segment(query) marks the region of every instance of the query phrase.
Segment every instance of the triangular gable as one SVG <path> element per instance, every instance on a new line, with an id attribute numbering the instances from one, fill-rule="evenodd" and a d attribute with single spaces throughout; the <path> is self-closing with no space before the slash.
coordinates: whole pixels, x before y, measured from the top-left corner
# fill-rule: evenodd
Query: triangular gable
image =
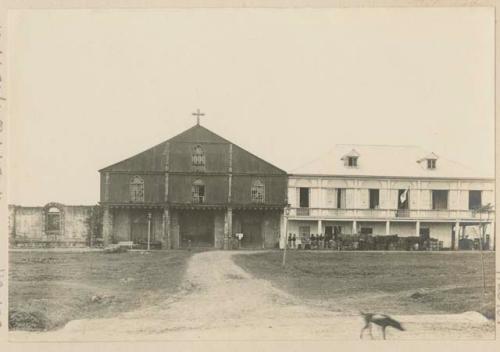
<path id="1" fill-rule="evenodd" d="M 354 157 L 356 158 L 360 156 L 360 154 L 354 149 L 353 149 L 348 153 L 346 154 L 340 159 L 343 160 L 349 157 Z"/>
<path id="2" fill-rule="evenodd" d="M 215 133 L 200 125 L 196 125 L 155 146 L 133 156 L 99 170 L 99 172 L 116 171 L 142 170 L 153 171 L 164 171 L 164 165 L 166 146 L 167 142 L 187 142 L 191 143 L 195 142 L 204 143 L 222 143 L 233 144 L 236 150 L 241 150 L 241 154 L 247 155 L 248 158 L 253 160 L 252 164 L 255 166 L 260 163 L 259 171 L 267 170 L 269 172 L 286 174 L 286 172 L 240 147 Z"/>
<path id="3" fill-rule="evenodd" d="M 424 157 L 416 161 L 418 162 L 422 162 L 426 160 L 437 160 L 439 158 L 435 153 L 431 152 L 431 153 Z"/>

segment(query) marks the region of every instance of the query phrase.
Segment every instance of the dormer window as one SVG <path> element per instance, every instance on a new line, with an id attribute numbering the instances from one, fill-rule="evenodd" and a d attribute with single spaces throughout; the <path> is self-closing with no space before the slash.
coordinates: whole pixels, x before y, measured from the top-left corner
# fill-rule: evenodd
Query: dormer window
<path id="1" fill-rule="evenodd" d="M 350 156 L 350 157 L 347 158 L 347 163 L 349 167 L 357 167 L 357 159 L 359 158 L 355 157 Z"/>
<path id="2" fill-rule="evenodd" d="M 416 161 L 419 163 L 420 163 L 422 168 L 425 168 L 429 170 L 435 170 L 437 166 L 437 161 L 438 157 L 436 154 L 432 153 L 431 153 L 425 157 L 418 160 Z"/>
<path id="3" fill-rule="evenodd" d="M 358 167 L 358 163 L 359 153 L 355 150 L 353 149 L 347 154 L 343 156 L 341 160 L 345 161 L 344 162 L 344 165 L 348 167 L 354 168 Z"/>

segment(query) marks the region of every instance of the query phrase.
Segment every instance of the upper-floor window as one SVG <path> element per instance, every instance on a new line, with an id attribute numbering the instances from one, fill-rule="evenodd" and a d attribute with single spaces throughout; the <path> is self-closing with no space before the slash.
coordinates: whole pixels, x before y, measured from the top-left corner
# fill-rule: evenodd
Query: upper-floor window
<path id="1" fill-rule="evenodd" d="M 204 203 L 205 199 L 205 186 L 202 180 L 197 180 L 193 183 L 192 188 L 192 199 L 193 203 Z"/>
<path id="2" fill-rule="evenodd" d="M 478 190 L 470 190 L 469 193 L 469 209 L 472 210 L 480 208 L 482 205 L 482 192 Z"/>
<path id="3" fill-rule="evenodd" d="M 345 209 L 346 207 L 346 189 L 342 188 L 338 188 L 340 189 L 337 189 L 337 208 L 341 209 Z"/>
<path id="4" fill-rule="evenodd" d="M 402 189 L 398 190 L 398 209 L 401 210 L 409 209 L 409 199 L 410 193 L 409 189 Z"/>
<path id="5" fill-rule="evenodd" d="M 133 176 L 130 182 L 130 197 L 132 202 L 143 202 L 144 200 L 144 180 L 139 176 Z"/>
<path id="6" fill-rule="evenodd" d="M 436 164 L 437 160 L 435 159 L 427 159 L 427 168 L 430 169 L 434 169 L 436 168 Z"/>
<path id="7" fill-rule="evenodd" d="M 299 188 L 299 207 L 304 208 L 308 208 L 309 206 L 309 188 L 306 188 L 303 187 Z"/>
<path id="8" fill-rule="evenodd" d="M 369 205 L 370 209 L 375 209 L 379 208 L 379 189 L 369 189 Z"/>
<path id="9" fill-rule="evenodd" d="M 201 146 L 200 145 L 196 145 L 193 149 L 192 158 L 192 166 L 194 171 L 205 171 L 205 155 L 203 150 Z"/>
<path id="10" fill-rule="evenodd" d="M 435 210 L 444 210 L 448 209 L 448 190 L 432 190 L 432 209 Z"/>
<path id="11" fill-rule="evenodd" d="M 251 197 L 253 202 L 262 203 L 265 201 L 265 186 L 260 180 L 256 180 L 253 184 L 251 190 Z"/>

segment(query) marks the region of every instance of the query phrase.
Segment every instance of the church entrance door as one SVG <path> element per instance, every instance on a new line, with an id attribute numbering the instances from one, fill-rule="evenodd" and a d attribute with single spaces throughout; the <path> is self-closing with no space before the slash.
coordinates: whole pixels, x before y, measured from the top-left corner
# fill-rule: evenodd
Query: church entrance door
<path id="1" fill-rule="evenodd" d="M 189 245 L 193 247 L 214 247 L 214 212 L 205 210 L 199 211 L 194 211 L 187 211 L 181 212 L 179 218 L 181 247 L 188 247 Z"/>
<path id="2" fill-rule="evenodd" d="M 148 233 L 148 220 L 146 212 L 132 211 L 131 232 L 131 240 L 136 244 L 143 243 L 147 243 Z"/>
<path id="3" fill-rule="evenodd" d="M 257 212 L 249 212 L 241 217 L 241 231 L 244 236 L 241 243 L 242 247 L 247 248 L 262 248 L 262 219 L 261 215 Z"/>

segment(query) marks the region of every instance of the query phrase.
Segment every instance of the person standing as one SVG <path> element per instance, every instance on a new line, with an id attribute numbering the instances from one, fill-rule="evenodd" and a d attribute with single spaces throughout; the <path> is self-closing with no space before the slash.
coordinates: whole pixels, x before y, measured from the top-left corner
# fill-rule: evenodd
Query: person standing
<path id="1" fill-rule="evenodd" d="M 238 233 L 237 232 L 236 237 L 238 241 L 238 249 L 241 249 L 241 242 L 244 236 L 244 234 L 242 233 Z"/>
<path id="2" fill-rule="evenodd" d="M 297 235 L 293 234 L 292 239 L 292 248 L 295 249 L 296 249 L 296 236 Z"/>

